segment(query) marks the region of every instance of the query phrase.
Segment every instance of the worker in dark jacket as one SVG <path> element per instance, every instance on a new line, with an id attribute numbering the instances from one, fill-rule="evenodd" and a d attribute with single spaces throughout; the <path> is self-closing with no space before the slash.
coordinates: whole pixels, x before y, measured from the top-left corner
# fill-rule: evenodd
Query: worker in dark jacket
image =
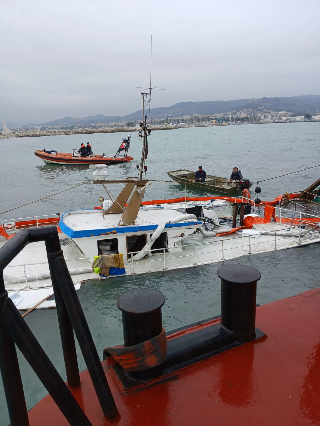
<path id="1" fill-rule="evenodd" d="M 86 157 L 87 155 L 87 150 L 86 146 L 82 143 L 79 151 L 81 156 L 82 157 Z"/>
<path id="2" fill-rule="evenodd" d="M 91 155 L 93 154 L 92 150 L 91 145 L 88 141 L 87 144 L 86 148 L 87 152 L 87 156 Z"/>
<path id="3" fill-rule="evenodd" d="M 240 181 L 244 178 L 243 177 L 240 170 L 236 167 L 234 167 L 232 173 L 230 177 L 230 180 L 239 181 Z"/>
<path id="4" fill-rule="evenodd" d="M 205 182 L 206 177 L 206 173 L 202 168 L 202 166 L 199 166 L 198 170 L 195 174 L 195 182 Z"/>

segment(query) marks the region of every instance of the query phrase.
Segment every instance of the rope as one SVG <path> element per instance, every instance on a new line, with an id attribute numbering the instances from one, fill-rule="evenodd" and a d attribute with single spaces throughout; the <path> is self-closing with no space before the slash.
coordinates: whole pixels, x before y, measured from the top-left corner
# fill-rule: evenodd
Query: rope
<path id="1" fill-rule="evenodd" d="M 88 183 L 92 181 L 93 180 L 89 180 L 89 181 L 84 182 L 75 186 L 58 192 L 45 197 L 43 197 L 39 199 L 25 204 L 18 207 L 13 208 L 6 211 L 1 212 L 0 215 L 7 213 L 20 208 L 27 206 L 32 204 L 49 198 L 67 191 L 72 190 L 83 185 Z"/>
<path id="2" fill-rule="evenodd" d="M 162 332 L 157 336 L 133 346 L 125 347 L 121 345 L 113 347 L 108 347 L 103 350 L 103 358 L 105 359 L 111 355 L 122 367 L 126 371 L 139 371 L 149 369 L 162 364 L 166 358 L 167 350 L 167 343 L 165 331 L 162 327 Z"/>
<path id="3" fill-rule="evenodd" d="M 282 177 L 291 175 L 297 173 L 307 170 L 315 168 L 320 166 L 320 163 L 319 165 L 311 166 L 312 167 L 307 167 L 303 169 L 301 169 L 297 171 L 292 172 L 277 176 L 262 180 L 258 181 L 257 182 L 258 185 L 261 182 L 270 181 L 268 180 L 276 179 Z"/>

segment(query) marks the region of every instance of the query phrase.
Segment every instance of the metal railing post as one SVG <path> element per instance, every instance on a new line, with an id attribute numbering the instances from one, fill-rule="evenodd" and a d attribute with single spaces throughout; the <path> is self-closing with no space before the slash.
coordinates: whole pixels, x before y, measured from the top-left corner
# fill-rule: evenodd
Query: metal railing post
<path id="1" fill-rule="evenodd" d="M 280 222 L 279 222 L 281 226 L 282 220 L 282 211 L 280 206 L 279 211 L 279 216 Z"/>
<path id="2" fill-rule="evenodd" d="M 0 273 L 0 353 L 0 366 L 4 389 L 6 398 L 10 421 L 11 426 L 29 426 L 28 414 L 26 405 L 18 360 L 14 341 L 9 336 L 6 328 L 5 321 L 6 307 L 8 298 L 8 294 L 5 290 L 3 276 L 3 270 Z"/>
<path id="3" fill-rule="evenodd" d="M 224 258 L 224 253 L 223 240 L 221 240 L 222 246 L 222 261 L 226 260 Z"/>
<path id="4" fill-rule="evenodd" d="M 303 213 L 299 212 L 299 237 L 298 244 L 301 245 L 301 226 L 302 218 L 302 214 Z"/>
<path id="5" fill-rule="evenodd" d="M 53 268 L 54 274 L 59 277 L 59 287 L 69 316 L 80 347 L 97 396 L 102 410 L 105 416 L 109 419 L 115 419 L 119 414 L 104 372 L 95 346 L 86 320 L 82 309 L 71 277 L 63 257 L 60 256 L 55 258 Z"/>
<path id="6" fill-rule="evenodd" d="M 63 352 L 65 363 L 68 386 L 72 388 L 76 388 L 80 386 L 80 380 L 74 336 L 73 329 L 64 301 L 62 297 L 54 270 L 54 262 L 56 258 L 63 255 L 57 231 L 56 229 L 56 235 L 49 237 L 45 242 L 47 251 L 47 255 L 56 304 L 59 325 Z"/>
<path id="7" fill-rule="evenodd" d="M 251 239 L 249 234 L 249 253 L 247 254 L 251 254 Z"/>
<path id="8" fill-rule="evenodd" d="M 166 263 L 165 250 L 167 249 L 163 248 L 163 270 L 167 269 L 166 268 Z"/>
<path id="9" fill-rule="evenodd" d="M 28 282 L 26 270 L 26 264 L 23 265 L 25 279 L 26 285 Z"/>
<path id="10" fill-rule="evenodd" d="M 275 231 L 275 235 L 274 233 L 275 237 L 275 250 L 277 250 L 276 239 L 276 229 Z"/>

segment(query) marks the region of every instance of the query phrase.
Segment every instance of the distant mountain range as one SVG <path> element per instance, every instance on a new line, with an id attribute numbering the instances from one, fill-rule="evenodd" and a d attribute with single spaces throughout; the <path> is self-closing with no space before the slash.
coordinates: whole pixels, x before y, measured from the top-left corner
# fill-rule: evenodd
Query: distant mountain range
<path id="1" fill-rule="evenodd" d="M 245 109 L 256 111 L 269 110 L 277 112 L 284 111 L 292 113 L 309 113 L 313 114 L 320 111 L 320 95 L 304 95 L 304 96 L 264 98 L 256 99 L 245 99 L 225 101 L 181 102 L 169 107 L 152 108 L 150 114 L 151 118 L 181 117 L 181 116 L 197 114 L 204 116 L 224 113 L 228 113 Z M 41 124 L 41 126 L 68 126 L 87 125 L 101 123 L 124 122 L 130 122 L 140 120 L 142 116 L 142 109 L 126 116 L 110 116 L 98 115 L 81 118 L 66 117 L 61 119 L 51 121 Z"/>

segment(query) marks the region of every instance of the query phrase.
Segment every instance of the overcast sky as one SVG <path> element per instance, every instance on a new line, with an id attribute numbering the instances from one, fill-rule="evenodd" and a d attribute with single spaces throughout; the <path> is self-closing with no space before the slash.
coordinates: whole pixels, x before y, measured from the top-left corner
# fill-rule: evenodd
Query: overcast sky
<path id="1" fill-rule="evenodd" d="M 150 64 L 150 36 L 153 36 L 152 84 L 166 91 L 153 91 L 151 107 L 168 106 L 184 101 L 226 100 L 248 98 L 320 94 L 320 0 L 196 0 L 119 0 L 115 1 L 85 0 L 0 0 L 0 121 L 22 123 L 39 123 L 67 116 L 80 117 L 99 114 L 108 115 L 124 115 L 141 109 L 141 94 L 137 86 L 148 87 Z"/>

